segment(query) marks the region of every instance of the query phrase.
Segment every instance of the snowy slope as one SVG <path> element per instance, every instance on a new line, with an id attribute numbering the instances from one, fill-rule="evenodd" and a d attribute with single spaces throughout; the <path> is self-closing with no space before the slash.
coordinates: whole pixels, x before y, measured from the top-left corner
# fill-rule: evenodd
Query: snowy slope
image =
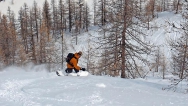
<path id="1" fill-rule="evenodd" d="M 179 27 L 179 26 L 183 20 L 182 16 L 179 14 L 174 14 L 174 12 L 160 12 L 162 13 L 158 13 L 158 18 L 157 18 L 152 21 L 151 22 L 151 26 L 155 28 L 153 29 L 152 29 L 148 32 L 150 36 L 148 40 L 149 41 L 155 45 L 155 46 L 159 46 L 160 48 L 163 52 L 167 58 L 170 58 L 171 51 L 170 50 L 169 41 L 171 40 L 175 40 L 181 36 L 181 32 L 180 34 L 177 30 L 176 32 L 169 23 L 173 23 L 177 26 Z"/>
<path id="2" fill-rule="evenodd" d="M 171 48 L 172 49 L 169 43 L 172 41 L 175 41 L 183 35 L 183 31 L 178 31 L 177 29 L 173 28 L 172 24 L 173 24 L 178 27 L 179 27 L 180 23 L 181 25 L 183 21 L 184 20 L 181 15 L 182 14 L 175 14 L 174 12 L 170 12 L 166 11 L 164 12 L 158 13 L 158 18 L 153 19 L 150 23 L 150 27 L 152 27 L 151 29 L 147 31 L 147 32 L 149 36 L 145 39 L 156 47 L 157 48 L 152 48 L 153 50 L 159 48 L 160 52 L 159 52 L 162 57 L 164 54 L 164 58 L 166 62 L 166 73 L 170 72 L 171 73 L 173 69 L 172 68 L 172 64 L 171 66 L 172 61 L 172 57 L 171 56 L 172 52 Z M 150 60 L 152 59 L 150 58 L 149 58 Z"/>
<path id="3" fill-rule="evenodd" d="M 48 73 L 44 71 L 33 72 L 33 68 L 32 71 L 23 71 L 26 69 L 13 67 L 9 67 L 9 68 L 0 73 L 0 105 L 3 106 L 188 106 L 188 95 L 182 93 L 160 90 L 170 82 L 163 80 L 162 82 L 158 79 L 154 79 L 142 80 L 144 79 L 131 80 L 116 78 L 100 76 L 92 76 L 92 75 L 85 77 L 75 77 L 67 76 L 59 77 L 54 74 L 56 73 Z"/>
<path id="4" fill-rule="evenodd" d="M 0 72 L 0 106 L 188 106 L 188 95 L 183 93 L 186 85 L 182 82 L 177 92 L 167 91 L 161 89 L 168 86 L 171 82 L 168 80 L 162 80 L 159 78 L 148 77 L 147 79 L 134 79 L 136 80 L 128 79 L 114 78 L 102 76 L 94 76 L 90 75 L 86 77 L 73 77 L 67 76 L 59 77 L 54 73 L 48 73 L 44 66 L 28 66 L 24 68 L 15 67 L 11 67 L 7 68 Z M 182 20 L 181 15 L 175 15 L 171 12 L 164 12 L 159 14 L 159 18 L 157 18 L 150 23 L 160 28 L 148 31 L 148 35 L 151 35 L 146 39 L 156 45 L 160 46 L 161 49 L 164 50 L 164 54 L 169 58 L 171 53 L 169 46 L 166 42 L 170 39 L 175 39 L 180 36 L 178 33 L 174 33 L 169 25 L 167 21 L 178 23 Z M 99 34 L 95 31 L 90 31 L 89 33 L 85 33 L 78 37 L 78 45 L 73 44 L 74 42 L 69 42 L 70 44 L 72 43 L 72 50 L 66 51 L 67 53 L 82 50 L 85 55 L 88 49 L 88 44 L 89 34 L 97 36 Z M 0 11 L 5 14 L 6 14 L 8 6 L 17 13 L 25 1 L 29 6 L 32 6 L 34 0 L 13 0 L 15 1 L 14 5 L 9 4 L 11 0 L 6 0 L 6 2 L 0 2 Z M 44 0 L 36 0 L 39 6 L 42 7 Z M 68 39 L 75 39 L 73 38 L 65 38 Z M 83 58 L 79 60 L 82 62 Z"/>

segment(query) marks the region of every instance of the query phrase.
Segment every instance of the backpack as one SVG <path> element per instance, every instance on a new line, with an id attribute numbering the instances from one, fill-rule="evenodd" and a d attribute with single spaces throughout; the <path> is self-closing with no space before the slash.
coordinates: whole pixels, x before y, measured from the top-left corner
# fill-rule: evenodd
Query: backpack
<path id="1" fill-rule="evenodd" d="M 69 63 L 70 61 L 74 56 L 74 54 L 73 53 L 69 53 L 66 58 L 66 62 Z"/>

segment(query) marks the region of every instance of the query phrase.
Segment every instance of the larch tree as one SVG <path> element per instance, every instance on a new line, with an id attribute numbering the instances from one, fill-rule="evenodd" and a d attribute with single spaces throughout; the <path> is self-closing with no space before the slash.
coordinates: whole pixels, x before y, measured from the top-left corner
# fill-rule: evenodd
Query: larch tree
<path id="1" fill-rule="evenodd" d="M 59 0 L 59 4 L 58 9 L 59 10 L 58 13 L 58 21 L 59 23 L 58 24 L 59 28 L 57 29 L 59 29 L 62 40 L 61 39 L 62 47 L 62 51 L 61 49 L 62 53 L 61 58 L 62 67 L 63 69 L 64 58 L 63 53 L 64 55 L 64 33 L 63 35 L 64 31 L 64 28 L 66 31 L 66 25 L 65 10 L 65 6 L 63 2 L 63 0 Z"/>
<path id="2" fill-rule="evenodd" d="M 29 14 L 29 9 L 26 3 L 25 3 L 23 7 L 20 8 L 19 15 L 19 28 L 20 26 L 19 31 L 19 35 L 21 36 L 25 50 L 26 54 L 28 54 L 28 41 L 27 36 L 28 38 L 27 34 L 28 36 L 28 26 L 29 28 L 28 24 Z"/>
<path id="3" fill-rule="evenodd" d="M 109 24 L 105 26 L 105 29 L 104 29 L 106 33 L 104 39 L 102 39 L 101 43 L 104 43 L 100 46 L 104 49 L 104 56 L 107 56 L 106 59 L 102 59 L 102 64 L 108 68 L 106 68 L 106 72 L 110 71 L 114 71 L 113 75 L 117 75 L 117 73 L 120 73 L 121 78 L 130 78 L 143 77 L 145 72 L 141 70 L 141 66 L 146 65 L 148 61 L 145 58 L 145 56 L 149 55 L 150 51 L 150 45 L 146 42 L 144 42 L 144 36 L 146 36 L 146 34 L 139 29 L 146 30 L 143 26 L 144 26 L 144 24 L 139 18 L 135 17 L 133 9 L 134 9 L 135 3 L 133 0 L 120 0 L 116 2 L 107 2 L 110 4 L 106 10 L 108 10 L 107 17 L 106 19 Z"/>
<path id="4" fill-rule="evenodd" d="M 29 18 L 29 23 L 28 21 L 29 27 L 28 32 L 29 36 L 28 34 L 28 39 L 29 45 L 28 43 L 29 47 L 29 54 L 28 54 L 30 58 L 28 59 L 31 61 L 35 64 L 37 63 L 36 56 L 36 46 L 35 42 L 37 42 L 36 39 L 35 35 L 36 37 L 36 35 L 34 31 L 34 29 L 35 21 L 34 23 L 35 17 L 33 13 L 35 12 L 31 9 L 30 11 Z"/>
<path id="5" fill-rule="evenodd" d="M 93 7 L 94 13 L 93 11 L 94 23 L 93 22 L 94 26 L 97 25 L 96 19 L 97 9 L 97 0 L 94 0 L 93 3 Z"/>
<path id="6" fill-rule="evenodd" d="M 11 65 L 11 60 L 10 62 L 11 56 L 11 48 L 12 44 L 11 40 L 12 42 L 11 38 L 9 30 L 10 31 L 9 23 L 8 25 L 7 17 L 4 15 L 2 17 L 2 22 L 1 23 L 2 25 L 1 29 L 2 27 L 1 38 L 1 42 L 0 40 L 1 44 L 2 56 L 3 63 L 7 66 L 7 65 Z"/>
<path id="7" fill-rule="evenodd" d="M 67 1 L 68 5 L 68 16 L 69 28 L 69 32 L 71 32 L 72 28 L 72 23 L 73 25 L 72 21 L 72 17 L 73 9 L 72 11 L 73 3 L 70 1 L 72 0 L 69 0 Z"/>
<path id="8" fill-rule="evenodd" d="M 57 35 L 59 34 L 58 27 L 58 8 L 56 2 L 56 0 L 51 0 L 52 14 L 52 28 L 51 29 L 53 33 L 53 37 L 55 38 L 55 41 L 57 41 Z"/>
<path id="9" fill-rule="evenodd" d="M 49 29 L 45 26 L 48 26 L 46 24 L 48 23 L 44 22 L 47 20 L 43 20 L 42 25 L 40 29 L 40 37 L 39 52 L 40 54 L 39 59 L 39 63 L 46 63 L 47 62 L 46 53 L 46 44 L 48 40 L 49 42 L 48 30 Z M 47 35 L 48 37 L 46 37 Z"/>
<path id="10" fill-rule="evenodd" d="M 43 7 L 43 13 L 42 11 L 44 22 L 46 23 L 43 25 L 46 25 L 47 31 L 48 42 L 50 39 L 50 32 L 52 23 L 51 20 L 52 20 L 51 15 L 50 8 L 49 4 L 47 0 L 45 0 Z"/>
<path id="11" fill-rule="evenodd" d="M 171 42 L 172 52 L 173 50 L 172 54 L 173 62 L 174 70 L 174 74 L 180 75 L 179 76 L 180 79 L 185 79 L 183 78 L 187 77 L 188 71 L 188 57 L 187 59 L 188 55 L 188 34 L 187 30 L 188 26 L 185 22 L 184 24 L 185 26 L 183 28 L 184 35 L 177 40 L 177 42 Z"/>
<path id="12" fill-rule="evenodd" d="M 174 23 L 168 23 L 172 26 L 172 30 L 174 31 L 178 31 L 180 36 L 175 40 L 171 40 L 169 43 L 169 44 L 171 47 L 171 51 L 172 57 L 171 55 L 172 61 L 171 65 L 173 69 L 172 75 L 177 76 L 178 77 L 174 77 L 174 78 L 171 85 L 167 86 L 169 87 L 164 89 L 173 89 L 175 92 L 177 89 L 177 85 L 178 85 L 183 81 L 187 81 L 188 77 L 188 23 L 188 9 L 187 11 L 188 2 L 184 2 L 182 6 L 183 12 L 182 10 L 183 21 L 179 24 L 178 25 Z"/>
<path id="13" fill-rule="evenodd" d="M 83 29 L 85 29 L 85 31 L 88 31 L 88 29 L 90 25 L 90 18 L 91 20 L 90 15 L 89 8 L 87 2 L 86 2 L 84 6 L 84 10 L 83 19 Z"/>
<path id="14" fill-rule="evenodd" d="M 83 10 L 84 4 L 84 0 L 79 0 L 77 3 L 79 7 L 79 17 L 78 15 L 79 19 L 79 23 L 78 21 L 79 27 L 79 34 L 81 29 L 82 29 L 83 24 L 82 20 L 83 22 Z"/>
<path id="15" fill-rule="evenodd" d="M 58 11 L 58 23 L 59 21 L 58 26 L 59 26 L 58 28 L 60 31 L 60 35 L 61 33 L 62 35 L 64 28 L 66 32 L 66 17 L 65 19 L 66 15 L 66 13 L 65 15 L 66 11 L 65 6 L 63 2 L 63 0 L 59 0 Z"/>
<path id="16" fill-rule="evenodd" d="M 173 2 L 177 4 L 175 4 L 176 8 L 175 6 L 176 10 L 175 8 L 176 11 L 176 15 L 177 14 L 179 10 L 180 0 L 176 0 Z"/>
<path id="17" fill-rule="evenodd" d="M 149 1 L 146 6 L 145 9 L 145 13 L 147 21 L 147 25 L 149 25 L 147 27 L 149 31 L 150 28 L 150 21 L 154 18 L 155 14 L 154 15 L 155 11 L 155 0 L 149 0 Z"/>
<path id="18" fill-rule="evenodd" d="M 104 26 L 107 20 L 106 21 L 107 15 L 106 17 L 107 13 L 107 0 L 98 0 L 98 7 L 97 12 L 97 16 L 96 16 L 98 21 L 100 25 L 100 26 Z"/>
<path id="19" fill-rule="evenodd" d="M 32 10 L 33 8 L 33 16 L 34 14 L 33 19 L 34 17 L 33 21 L 34 23 L 33 28 L 35 29 L 33 29 L 35 34 L 37 37 L 37 41 L 40 41 L 38 40 L 39 38 L 39 29 L 40 25 L 39 27 L 39 20 L 40 22 L 39 17 L 40 19 L 39 14 L 40 16 L 39 12 L 39 8 L 36 1 L 34 1 L 33 6 Z"/>
<path id="20" fill-rule="evenodd" d="M 16 22 L 15 15 L 13 11 L 12 10 L 11 14 L 10 18 L 11 16 L 10 20 L 12 21 L 9 22 L 10 32 L 12 43 L 12 44 L 11 48 L 12 46 L 11 50 L 12 64 L 14 64 L 19 60 L 16 60 L 16 54 L 18 41 L 17 40 L 17 33 L 16 29 L 17 31 Z"/>

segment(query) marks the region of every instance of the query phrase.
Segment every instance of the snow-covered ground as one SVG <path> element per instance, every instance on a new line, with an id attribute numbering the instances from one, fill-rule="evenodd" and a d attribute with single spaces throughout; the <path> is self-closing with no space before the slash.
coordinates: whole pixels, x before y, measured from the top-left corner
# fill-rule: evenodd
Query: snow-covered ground
<path id="1" fill-rule="evenodd" d="M 188 95 L 183 93 L 187 85 L 183 82 L 180 83 L 176 92 L 164 90 L 161 90 L 171 84 L 170 79 L 162 80 L 161 78 L 151 77 L 146 77 L 146 79 L 127 79 L 115 78 L 103 76 L 93 76 L 91 75 L 84 77 L 63 76 L 59 77 L 54 72 L 49 74 L 43 64 L 39 66 L 28 66 L 24 68 L 14 67 L 9 67 L 1 71 L 0 72 L 0 106 L 188 106 Z M 170 57 L 171 51 L 168 42 L 171 39 L 176 40 L 181 34 L 177 32 L 173 32 L 172 26 L 168 24 L 172 22 L 177 25 L 182 19 L 181 15 L 170 12 L 163 12 L 158 14 L 159 17 L 153 20 L 151 23 L 152 26 L 156 26 L 156 29 L 152 29 L 148 31 L 148 35 L 149 35 L 146 39 L 155 45 L 160 47 L 166 57 L 170 62 Z M 87 40 L 92 39 L 87 35 L 98 36 L 98 34 L 95 30 L 94 26 L 90 32 L 82 34 L 78 39 L 78 45 L 72 45 L 72 49 L 65 52 L 75 52 L 81 50 L 86 54 L 89 47 Z M 6 2 L 0 2 L 0 11 L 6 15 L 8 7 L 9 6 L 15 11 L 16 15 L 22 5 L 25 1 L 31 8 L 34 0 L 14 0 L 14 5 L 11 4 L 11 0 L 6 0 Z M 42 7 L 44 0 L 36 0 L 39 6 Z M 169 78 L 173 76 L 166 75 L 165 77 L 171 79 Z M 79 60 L 84 62 L 84 57 Z M 68 38 L 64 37 L 67 39 L 76 39 L 74 38 Z M 68 44 L 76 43 L 73 41 Z M 48 0 L 50 4 L 51 0 Z"/>
<path id="2" fill-rule="evenodd" d="M 27 70 L 23 68 L 13 67 L 9 67 L 0 73 L 0 106 L 188 106 L 188 95 L 183 93 L 161 90 L 169 84 L 169 80 L 162 80 L 157 78 L 139 79 L 126 79 L 116 78 L 101 76 L 93 76 L 91 75 L 84 77 L 63 76 L 59 77 L 55 73 L 50 73 L 46 72 L 44 68 L 31 68 Z M 45 71 L 39 71 L 38 69 L 42 69 Z M 34 70 L 38 70 L 36 73 Z"/>
<path id="3" fill-rule="evenodd" d="M 175 31 L 175 28 L 170 24 L 173 24 L 178 27 L 182 23 L 183 19 L 181 15 L 182 14 L 174 14 L 174 12 L 169 12 L 165 11 L 165 12 L 158 13 L 158 18 L 156 18 L 150 22 L 152 28 L 148 31 L 148 35 L 150 35 L 147 40 L 149 41 L 156 46 L 158 46 L 164 54 L 166 58 L 170 58 L 171 54 L 171 49 L 169 43 L 169 41 L 173 40 L 174 41 L 178 38 L 180 38 L 182 33 L 184 32 L 179 31 Z"/>

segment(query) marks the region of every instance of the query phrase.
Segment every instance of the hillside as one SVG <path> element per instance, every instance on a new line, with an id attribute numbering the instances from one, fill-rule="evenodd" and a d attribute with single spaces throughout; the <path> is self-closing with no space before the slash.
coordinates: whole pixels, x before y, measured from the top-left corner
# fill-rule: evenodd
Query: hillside
<path id="1" fill-rule="evenodd" d="M 170 41 L 175 41 L 179 38 L 181 37 L 183 32 L 179 31 L 181 32 L 176 31 L 171 24 L 174 23 L 174 25 L 179 26 L 183 21 L 183 19 L 181 15 L 179 14 L 174 14 L 174 12 L 160 12 L 162 13 L 158 13 L 158 18 L 156 18 L 152 21 L 150 23 L 152 24 L 150 25 L 156 28 L 150 30 L 147 32 L 149 36 L 145 39 L 148 41 L 152 44 L 159 48 L 160 52 L 160 54 L 164 55 L 165 59 L 166 59 L 167 63 L 168 70 L 166 71 L 170 71 L 171 69 L 170 62 L 172 62 L 172 56 L 171 58 L 172 52 L 172 47 L 170 45 Z"/>
<path id="2" fill-rule="evenodd" d="M 164 55 L 164 60 L 166 61 L 167 65 L 166 64 L 167 69 L 165 73 L 166 74 L 171 74 L 172 70 L 172 66 L 170 64 L 172 61 L 171 54 L 172 52 L 169 43 L 170 40 L 174 40 L 174 41 L 182 35 L 181 31 L 175 31 L 175 29 L 169 24 L 173 23 L 173 24 L 178 26 L 181 22 L 183 19 L 181 15 L 179 14 L 174 14 L 174 11 L 166 11 L 164 12 L 156 13 L 157 17 L 156 17 L 151 21 L 149 22 L 151 29 L 147 30 L 143 30 L 143 32 L 147 35 L 144 39 L 144 42 L 148 42 L 153 46 L 152 50 L 153 49 L 159 48 L 161 56 L 162 55 Z M 89 60 L 87 60 L 89 54 L 88 52 L 93 53 L 91 52 L 96 51 L 95 47 L 99 46 L 97 45 L 99 44 L 95 43 L 88 42 L 94 39 L 96 39 L 96 42 L 101 42 L 97 40 L 98 38 L 93 38 L 95 37 L 102 36 L 100 35 L 102 34 L 97 31 L 101 29 L 99 28 L 101 27 L 91 26 L 89 32 L 85 32 L 85 31 L 81 32 L 81 34 L 70 33 L 64 32 L 64 42 L 66 47 L 65 48 L 63 56 L 65 57 L 69 52 L 73 52 L 80 51 L 80 50 L 85 54 L 81 60 L 80 58 L 80 65 L 86 68 L 88 64 L 87 64 Z M 33 5 L 34 0 L 17 0 L 12 3 L 12 0 L 6 0 L 4 3 L 4 1 L 0 3 L 1 10 L 2 14 L 6 14 L 7 12 L 8 7 L 15 12 L 17 18 L 18 12 L 21 7 L 25 3 L 31 8 Z M 61 38 L 60 40 L 59 38 L 57 42 L 52 42 L 54 47 L 55 44 L 54 54 L 58 57 L 53 57 L 54 60 L 58 60 L 55 64 L 60 63 L 62 58 L 61 59 L 62 49 L 62 45 Z M 153 60 L 156 58 L 154 57 L 149 56 L 145 58 L 151 62 L 150 64 L 154 64 Z M 36 2 L 38 5 L 41 9 L 44 2 L 44 0 L 41 0 Z M 148 69 L 143 69 L 146 71 L 143 73 L 147 73 L 147 71 L 153 71 L 151 67 L 153 66 L 148 66 Z M 90 7 L 92 7 L 92 0 L 87 0 L 85 1 L 89 3 Z M 61 68 L 60 64 L 58 64 L 53 70 L 53 71 L 59 69 L 57 68 Z M 98 58 L 93 57 L 96 58 L 92 61 L 94 65 L 98 60 L 99 62 Z M 38 51 L 38 53 L 34 53 L 36 54 L 40 54 L 39 49 L 34 51 Z M 62 71 L 63 69 L 64 71 L 65 65 L 67 63 L 64 63 Z M 28 59 L 26 59 L 22 61 L 24 61 L 26 64 L 27 60 Z M 31 39 L 29 34 L 27 39 Z M 78 40 L 77 45 L 76 44 L 76 39 Z M 39 45 L 37 41 L 35 45 Z M 141 62 L 138 66 L 142 66 Z M 49 4 L 52 1 L 48 0 Z M 20 49 L 16 50 L 20 52 Z M 30 51 L 34 54 L 33 52 L 31 49 Z M 60 35 L 54 35 L 57 36 L 62 36 Z M 78 38 L 75 37 L 77 34 Z M 36 57 L 39 58 L 40 56 Z M 23 28 L 22 31 L 24 30 Z M 36 32 L 31 32 L 34 33 Z"/>
<path id="3" fill-rule="evenodd" d="M 167 62 L 171 62 L 171 49 L 168 43 L 171 39 L 174 40 L 179 37 L 180 37 L 181 34 L 176 32 L 169 23 L 180 24 L 183 19 L 182 18 L 180 14 L 174 14 L 174 12 L 164 12 L 160 13 L 156 13 L 157 17 L 155 18 L 149 23 L 151 28 L 150 30 L 143 30 L 143 32 L 148 36 L 144 38 L 144 42 L 150 42 L 150 44 L 154 46 L 159 47 L 159 49 L 166 59 Z M 74 52 L 82 50 L 84 54 L 86 54 L 84 58 L 87 58 L 88 53 L 89 49 L 95 48 L 95 47 L 99 45 L 97 43 L 93 43 L 89 44 L 89 40 L 93 40 L 93 37 L 100 36 L 101 36 L 99 32 L 97 31 L 101 29 L 98 27 L 94 27 L 91 25 L 89 32 L 84 32 L 83 30 L 81 34 L 77 34 L 73 32 L 69 33 L 64 32 L 65 38 L 64 36 L 65 50 L 63 55 L 64 57 L 70 52 Z M 0 10 L 2 14 L 7 14 L 8 7 L 10 7 L 10 10 L 14 11 L 16 17 L 14 18 L 18 18 L 18 13 L 20 9 L 24 4 L 25 3 L 27 4 L 29 8 L 32 8 L 34 1 L 35 0 L 12 0 L 7 0 L 4 2 L 3 0 L 0 4 L 1 9 Z M 59 42 L 52 43 L 56 46 L 56 50 L 58 51 L 58 54 L 62 53 L 61 45 L 62 47 L 61 39 L 59 39 Z M 90 12 L 92 12 L 93 4 L 93 0 L 86 0 L 84 1 L 88 3 L 91 10 Z M 38 2 L 37 0 L 37 5 L 42 9 L 44 1 L 45 0 L 39 0 Z M 78 39 L 77 46 L 76 44 L 76 40 L 75 35 L 79 36 Z M 58 55 L 60 57 L 55 57 L 59 59 L 58 63 L 59 62 L 61 61 L 61 55 Z M 21 29 L 22 30 L 18 29 L 16 30 L 25 32 L 23 28 L 22 27 Z M 53 36 L 57 37 L 58 36 L 62 36 L 60 35 L 54 34 Z M 35 50 L 37 52 L 35 54 L 41 54 L 38 51 L 40 50 Z M 47 0 L 49 3 L 51 6 L 51 0 Z M 30 36 L 29 34 L 27 39 L 31 40 Z M 85 60 L 84 64 L 85 68 L 87 63 Z M 37 41 L 36 44 L 29 44 L 32 45 L 36 45 L 38 46 Z M 33 31 L 32 34 L 37 33 L 36 31 Z M 168 69 L 170 69 L 170 65 L 167 65 Z M 27 63 L 27 58 L 26 60 L 22 60 Z M 29 54 L 33 53 L 33 50 L 29 50 L 32 52 Z M 34 56 L 38 58 L 41 56 Z M 34 59 L 38 62 L 40 60 Z M 149 60 L 151 60 L 151 57 L 149 57 Z M 21 26 L 19 26 L 20 22 L 17 27 L 19 27 Z M 56 0 L 56 5 L 58 1 Z M 28 43 L 27 45 L 23 45 L 25 46 L 29 45 Z M 27 26 L 28 28 L 29 30 L 29 26 Z M 37 34 L 37 38 L 38 40 L 38 36 Z M 87 46 L 91 46 L 90 48 Z M 143 65 L 137 64 L 141 66 Z M 38 48 L 40 48 L 39 47 L 35 47 Z M 17 50 L 20 51 L 20 49 Z M 35 30 L 37 29 L 32 29 Z M 16 51 L 11 51 L 14 52 Z"/>
<path id="4" fill-rule="evenodd" d="M 0 106 L 188 106 L 187 84 L 187 80 L 181 81 L 178 86 L 173 86 L 173 82 L 175 76 L 171 75 L 172 69 L 170 62 L 172 62 L 171 55 L 172 52 L 169 43 L 170 40 L 175 40 L 183 35 L 177 31 L 174 31 L 173 26 L 169 25 L 170 23 L 174 23 L 177 27 L 183 19 L 180 14 L 174 14 L 174 12 L 166 12 L 157 13 L 158 17 L 150 22 L 152 29 L 146 31 L 147 36 L 143 39 L 146 41 L 151 43 L 150 44 L 159 48 L 161 52 L 160 53 L 164 55 L 167 62 L 167 67 L 165 73 L 165 78 L 167 79 L 162 79 L 162 72 L 154 72 L 154 70 L 145 70 L 146 72 L 149 71 L 146 77 L 142 79 L 141 78 L 133 79 L 123 79 L 118 77 L 101 76 L 97 76 L 91 75 L 84 77 L 62 76 L 60 77 L 55 74 L 55 72 L 50 72 L 45 65 L 29 65 L 19 67 L 15 66 L 10 66 L 5 68 L 0 71 Z M 98 44 L 89 42 L 91 40 L 98 40 L 93 37 L 100 36 L 101 33 L 98 33 L 99 27 L 91 26 L 89 32 L 84 32 L 79 35 L 78 39 L 78 43 L 79 44 L 75 45 L 75 38 L 69 33 L 65 33 L 64 38 L 65 43 L 67 47 L 65 53 L 73 52 L 82 50 L 83 54 L 87 54 L 90 49 L 90 53 L 95 50 L 94 47 L 98 46 Z M 6 2 L 0 2 L 0 10 L 3 14 L 7 14 L 8 5 L 14 11 L 17 17 L 19 9 L 26 2 L 29 6 L 32 6 L 34 0 L 14 0 L 14 4 L 11 3 L 12 0 L 6 0 Z M 55 53 L 59 54 L 61 57 L 61 39 L 54 43 L 56 49 Z M 83 67 L 87 67 L 87 60 L 86 62 L 87 55 L 83 55 L 79 61 L 79 65 Z M 42 7 L 44 0 L 36 0 L 39 7 Z M 62 69 L 61 70 L 63 73 L 65 69 L 65 62 Z M 95 58 L 93 63 L 100 61 L 102 61 Z M 152 61 L 153 58 L 147 57 L 148 60 Z M 60 66 L 56 66 L 54 69 L 61 68 Z M 87 0 L 90 4 L 92 4 L 91 0 Z M 170 86 L 173 88 L 169 90 Z M 49 2 L 52 0 L 48 0 Z"/>
<path id="5" fill-rule="evenodd" d="M 147 79 L 134 79 L 136 80 L 128 79 L 124 79 L 116 78 L 101 76 L 94 76 L 90 75 L 86 77 L 77 77 L 65 76 L 59 77 L 54 73 L 50 73 L 46 72 L 42 65 L 29 68 L 27 67 L 25 68 L 11 67 L 4 69 L 4 71 L 0 73 L 0 105 L 3 106 L 63 106 L 102 106 L 162 106 L 187 106 L 188 95 L 182 93 L 164 90 L 161 89 L 164 88 L 169 84 L 169 80 L 163 80 L 156 78 L 152 78 L 148 77 Z M 32 72 L 36 70 L 38 72 Z"/>

